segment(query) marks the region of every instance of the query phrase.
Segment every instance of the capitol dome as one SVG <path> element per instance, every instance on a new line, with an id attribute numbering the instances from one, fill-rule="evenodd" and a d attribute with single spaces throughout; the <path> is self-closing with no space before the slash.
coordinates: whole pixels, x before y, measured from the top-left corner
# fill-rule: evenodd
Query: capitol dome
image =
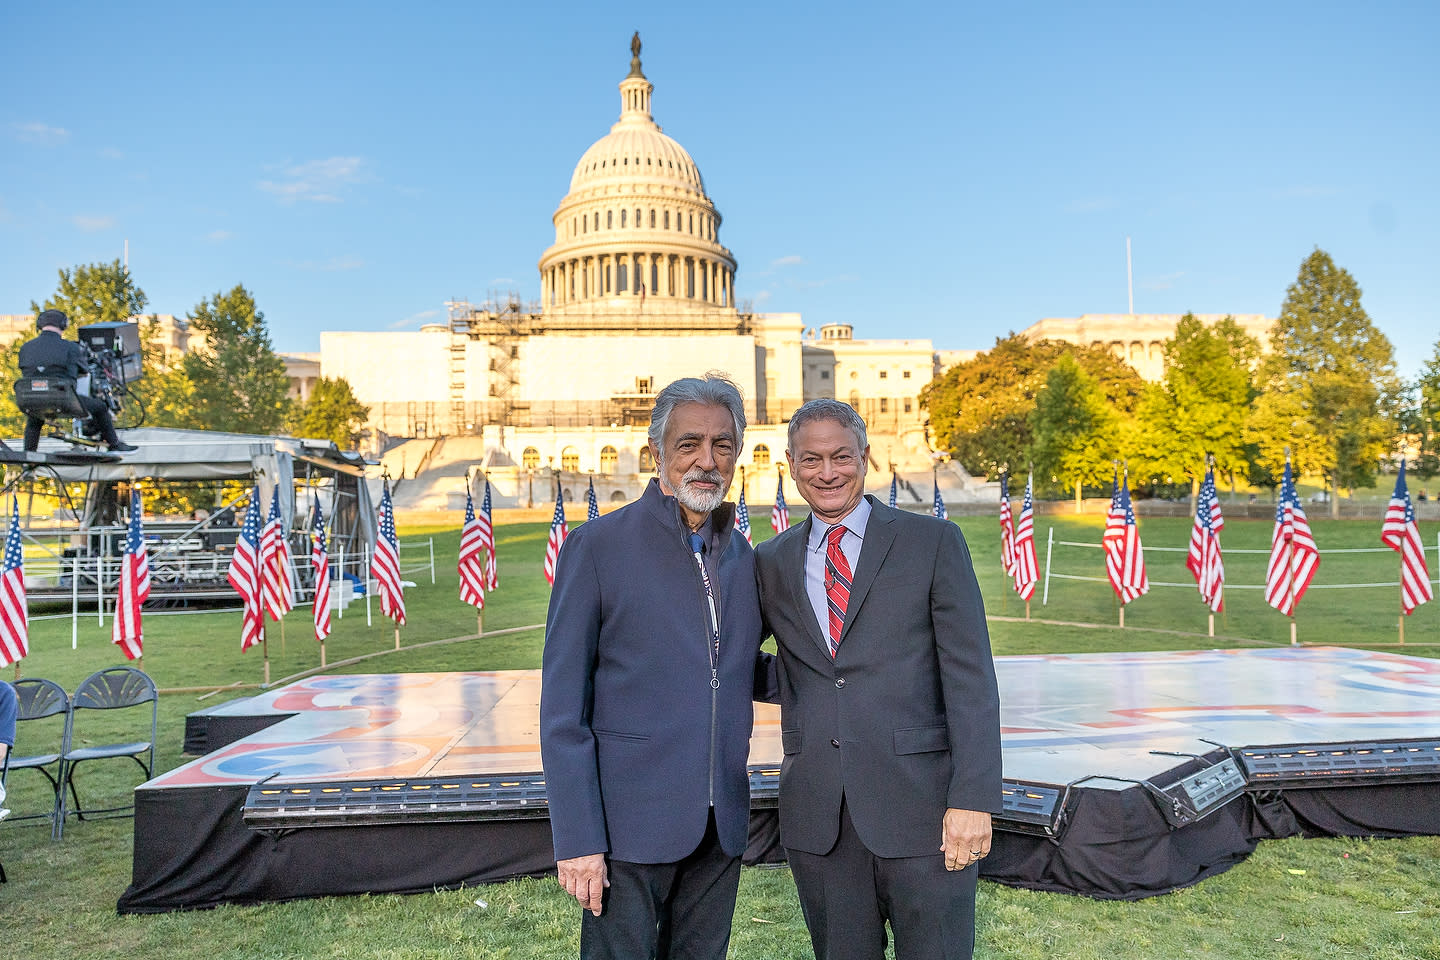
<path id="1" fill-rule="evenodd" d="M 722 217 L 707 193 L 698 166 L 685 148 L 664 133 L 651 114 L 652 85 L 642 72 L 638 33 L 632 41 L 631 71 L 620 83 L 622 114 L 607 134 L 588 147 L 575 167 L 568 191 L 553 215 L 557 241 L 540 258 L 543 313 L 554 316 L 613 317 L 617 310 L 627 315 L 646 305 L 651 317 L 662 312 L 725 312 L 733 316 L 735 257 L 718 241 Z M 627 318 L 626 323 L 640 328 L 647 325 Z"/>

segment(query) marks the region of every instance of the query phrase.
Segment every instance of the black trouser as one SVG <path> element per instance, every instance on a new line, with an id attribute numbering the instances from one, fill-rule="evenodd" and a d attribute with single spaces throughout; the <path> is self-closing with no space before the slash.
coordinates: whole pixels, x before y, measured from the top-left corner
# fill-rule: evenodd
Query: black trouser
<path id="1" fill-rule="evenodd" d="M 678 863 L 643 864 L 607 859 L 609 887 L 604 893 L 602 914 L 597 918 L 588 911 L 582 912 L 581 959 L 591 960 L 723 960 L 727 952 L 740 876 L 740 858 L 728 856 L 720 846 L 712 809 L 704 838 L 695 851 Z"/>
<path id="2" fill-rule="evenodd" d="M 946 871 L 939 845 L 941 823 L 936 824 L 936 853 L 918 858 L 880 858 L 871 853 L 856 834 L 846 804 L 842 803 L 839 835 L 834 849 L 822 855 L 786 850 L 817 960 L 882 960 L 886 945 L 885 922 L 889 920 L 897 960 L 970 960 L 974 939 L 974 907 L 978 870 L 976 864 L 959 871 Z"/>
<path id="3" fill-rule="evenodd" d="M 112 447 L 118 445 L 120 441 L 114 427 L 110 411 L 105 402 L 97 398 L 85 396 L 76 396 L 81 405 L 86 411 L 88 419 L 94 430 L 107 445 Z M 42 419 L 27 415 L 24 439 L 24 450 L 32 452 L 36 450 L 44 423 Z"/>

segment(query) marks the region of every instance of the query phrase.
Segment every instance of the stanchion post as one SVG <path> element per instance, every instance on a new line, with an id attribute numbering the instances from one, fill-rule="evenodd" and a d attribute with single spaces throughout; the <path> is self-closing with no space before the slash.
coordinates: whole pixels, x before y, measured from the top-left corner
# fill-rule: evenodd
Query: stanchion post
<path id="1" fill-rule="evenodd" d="M 79 582 L 79 558 L 77 549 L 75 556 L 71 557 L 72 577 L 72 650 L 78 649 L 78 604 Z"/>
<path id="2" fill-rule="evenodd" d="M 345 554 L 343 541 L 337 543 L 339 565 L 338 563 L 339 578 L 336 585 L 337 591 L 347 582 L 345 579 Z M 344 610 L 345 604 L 337 604 L 337 619 L 343 619 Z"/>
<path id="3" fill-rule="evenodd" d="M 366 608 L 367 628 L 372 626 L 371 599 L 371 579 L 369 573 L 369 548 L 367 544 L 362 553 L 363 573 L 363 582 L 365 586 L 365 602 Z"/>
<path id="4" fill-rule="evenodd" d="M 432 585 L 436 585 L 435 560 L 433 536 L 429 540 L 430 562 L 430 569 Z"/>
<path id="5" fill-rule="evenodd" d="M 1049 527 L 1047 543 L 1045 570 L 1045 577 L 1042 595 L 1042 606 L 1048 605 L 1048 592 L 1050 577 L 1051 561 L 1054 541 L 1053 537 L 1054 533 L 1053 525 Z"/>
<path id="6" fill-rule="evenodd" d="M 103 593 L 104 559 L 103 553 L 95 558 L 96 562 L 96 587 L 97 609 L 97 624 L 103 628 Z"/>
<path id="7" fill-rule="evenodd" d="M 1215 636 L 1215 619 L 1213 611 L 1208 616 L 1208 636 L 1213 637 Z"/>

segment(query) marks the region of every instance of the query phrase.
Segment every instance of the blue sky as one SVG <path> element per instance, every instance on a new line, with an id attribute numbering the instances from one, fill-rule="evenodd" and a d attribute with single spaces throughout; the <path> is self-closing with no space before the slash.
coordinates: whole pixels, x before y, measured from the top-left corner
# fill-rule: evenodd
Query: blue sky
<path id="1" fill-rule="evenodd" d="M 53 3 L 0 6 L 7 64 L 0 82 L 0 312 L 22 312 L 55 290 L 57 268 L 119 257 L 128 238 L 131 269 L 157 312 L 184 314 L 203 297 L 242 282 L 254 292 L 280 350 L 316 350 L 323 329 L 409 329 L 443 317 L 445 300 L 512 288 L 538 297 L 537 258 L 555 238 L 550 219 L 581 153 L 616 120 L 631 31 L 640 29 L 658 123 L 691 151 L 725 220 L 720 238 L 738 257 L 737 296 L 764 311 L 801 311 L 807 324 L 853 322 L 858 337 L 930 337 L 939 348 L 980 348 L 1043 317 L 1126 310 L 1125 236 L 1132 236 L 1137 312 L 1276 313 L 1301 261 L 1318 245 L 1358 279 L 1369 315 L 1395 344 L 1402 372 L 1413 376 L 1440 336 L 1440 111 L 1440 3 L 983 4 L 735 4 L 628 10 L 601 4 L 136 3 Z"/>

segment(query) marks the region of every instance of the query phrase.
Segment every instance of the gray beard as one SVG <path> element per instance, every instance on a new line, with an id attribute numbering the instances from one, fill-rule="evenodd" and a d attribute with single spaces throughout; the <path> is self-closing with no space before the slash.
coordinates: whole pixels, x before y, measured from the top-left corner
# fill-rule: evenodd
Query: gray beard
<path id="1" fill-rule="evenodd" d="M 694 470 L 684 476 L 676 493 L 677 500 L 686 508 L 697 513 L 709 513 L 719 508 L 727 491 L 723 478 L 718 472 L 709 472 Z M 721 485 L 713 493 L 691 488 L 690 481 L 701 479 Z"/>

